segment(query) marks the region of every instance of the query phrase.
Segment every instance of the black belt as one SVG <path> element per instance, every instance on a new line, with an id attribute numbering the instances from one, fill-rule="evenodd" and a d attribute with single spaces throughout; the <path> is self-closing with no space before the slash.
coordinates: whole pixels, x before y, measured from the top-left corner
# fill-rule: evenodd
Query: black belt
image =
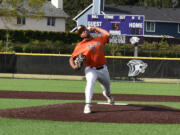
<path id="1" fill-rule="evenodd" d="M 99 66 L 101 67 L 90 67 L 93 69 L 99 70 L 104 68 L 104 66 Z"/>
<path id="2" fill-rule="evenodd" d="M 96 67 L 96 70 L 99 70 L 104 68 L 104 66 L 100 66 L 102 67 Z"/>

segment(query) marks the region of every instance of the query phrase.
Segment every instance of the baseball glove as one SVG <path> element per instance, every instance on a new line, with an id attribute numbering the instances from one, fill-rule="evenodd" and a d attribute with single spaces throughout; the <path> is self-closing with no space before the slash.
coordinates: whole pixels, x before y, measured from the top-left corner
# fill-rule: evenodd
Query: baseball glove
<path id="1" fill-rule="evenodd" d="M 82 54 L 79 54 L 74 60 L 75 65 L 78 66 L 79 69 L 82 67 L 84 62 L 85 58 Z"/>

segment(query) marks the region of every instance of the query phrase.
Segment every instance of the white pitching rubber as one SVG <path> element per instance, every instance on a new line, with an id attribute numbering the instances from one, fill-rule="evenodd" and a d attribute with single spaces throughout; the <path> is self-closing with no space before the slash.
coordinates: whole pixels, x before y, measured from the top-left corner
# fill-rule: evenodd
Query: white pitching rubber
<path id="1" fill-rule="evenodd" d="M 108 105 L 112 105 L 110 104 L 106 102 L 97 102 L 97 104 Z M 113 105 L 129 105 L 126 103 L 115 103 Z"/>

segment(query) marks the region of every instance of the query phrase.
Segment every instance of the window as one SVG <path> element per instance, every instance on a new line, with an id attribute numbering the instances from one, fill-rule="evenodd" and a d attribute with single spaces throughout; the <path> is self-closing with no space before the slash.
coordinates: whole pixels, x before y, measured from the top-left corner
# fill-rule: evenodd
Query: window
<path id="1" fill-rule="evenodd" d="M 178 33 L 180 33 L 180 24 L 178 24 Z"/>
<path id="2" fill-rule="evenodd" d="M 55 24 L 56 18 L 54 17 L 48 17 L 47 20 L 47 25 L 50 26 L 55 26 Z"/>
<path id="3" fill-rule="evenodd" d="M 155 32 L 155 22 L 146 22 L 146 32 Z"/>
<path id="4" fill-rule="evenodd" d="M 17 24 L 25 25 L 26 23 L 26 18 L 24 17 L 17 17 Z"/>

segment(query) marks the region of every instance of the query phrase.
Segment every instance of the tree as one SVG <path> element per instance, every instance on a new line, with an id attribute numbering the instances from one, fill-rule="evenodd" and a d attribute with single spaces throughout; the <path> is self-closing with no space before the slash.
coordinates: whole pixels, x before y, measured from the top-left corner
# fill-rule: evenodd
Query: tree
<path id="1" fill-rule="evenodd" d="M 0 3 L 0 14 L 1 18 L 2 16 L 7 18 L 21 16 L 38 16 L 42 15 L 42 11 L 41 13 L 40 9 L 43 5 L 44 2 L 48 0 L 1 0 Z"/>

